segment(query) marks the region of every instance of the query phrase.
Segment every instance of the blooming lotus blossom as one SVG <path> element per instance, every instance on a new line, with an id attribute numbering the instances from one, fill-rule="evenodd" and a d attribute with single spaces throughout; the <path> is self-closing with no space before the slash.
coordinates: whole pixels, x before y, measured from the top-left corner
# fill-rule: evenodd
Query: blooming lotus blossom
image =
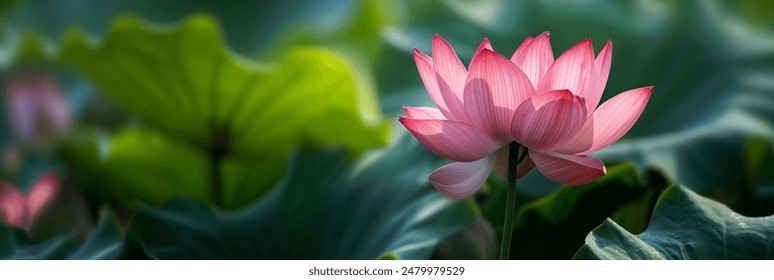
<path id="1" fill-rule="evenodd" d="M 596 57 L 589 38 L 575 45 L 555 59 L 549 40 L 549 33 L 545 32 L 534 38 L 530 37 L 523 42 L 509 59 L 493 51 L 488 39 L 484 39 L 476 51 L 467 70 L 447 41 L 437 35 L 433 38 L 432 58 L 414 48 L 414 58 L 423 83 L 437 108 L 423 107 L 403 107 L 407 117 L 400 117 L 401 123 L 429 150 L 443 157 L 456 161 L 434 171 L 429 177 L 434 186 L 449 198 L 460 199 L 474 194 L 493 170 L 505 178 L 508 168 L 509 144 L 515 141 L 526 148 L 528 154 L 518 150 L 519 157 L 527 157 L 518 165 L 516 177 L 521 177 L 535 167 L 546 177 L 564 184 L 585 184 L 607 173 L 603 162 L 587 155 L 612 144 L 624 135 L 640 116 L 652 92 L 652 87 L 638 88 L 621 93 L 598 106 L 607 81 L 611 63 L 612 44 L 609 40 Z"/>
<path id="2" fill-rule="evenodd" d="M 59 191 L 60 185 L 58 178 L 54 173 L 48 173 L 37 180 L 30 189 L 26 197 L 15 187 L 4 182 L 0 182 L 0 218 L 7 224 L 12 226 L 29 232 L 39 216 L 54 199 Z"/>

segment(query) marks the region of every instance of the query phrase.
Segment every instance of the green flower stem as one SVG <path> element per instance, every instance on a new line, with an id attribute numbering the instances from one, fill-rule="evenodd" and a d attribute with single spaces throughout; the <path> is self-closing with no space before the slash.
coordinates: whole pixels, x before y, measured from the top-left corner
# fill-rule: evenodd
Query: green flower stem
<path id="1" fill-rule="evenodd" d="M 506 191 L 505 218 L 502 238 L 501 242 L 500 257 L 501 260 L 509 260 L 511 243 L 516 206 L 516 176 L 518 164 L 526 158 L 526 148 L 522 157 L 519 157 L 519 152 L 520 146 L 517 142 L 512 142 L 509 147 L 508 173 L 507 176 L 508 183 Z"/>

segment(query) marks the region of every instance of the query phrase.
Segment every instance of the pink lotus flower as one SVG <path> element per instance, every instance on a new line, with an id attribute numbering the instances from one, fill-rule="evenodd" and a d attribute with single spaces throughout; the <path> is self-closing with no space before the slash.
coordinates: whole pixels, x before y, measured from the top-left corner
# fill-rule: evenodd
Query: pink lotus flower
<path id="1" fill-rule="evenodd" d="M 508 168 L 509 144 L 514 141 L 529 149 L 525 160 L 519 163 L 517 177 L 523 176 L 536 166 L 546 177 L 564 184 L 585 184 L 607 173 L 603 162 L 585 155 L 612 144 L 624 135 L 640 116 L 652 92 L 652 86 L 634 89 L 619 94 L 598 107 L 610 70 L 613 43 L 608 42 L 596 57 L 590 40 L 583 40 L 555 59 L 549 41 L 549 33 L 545 32 L 535 38 L 528 37 L 509 59 L 493 51 L 488 39 L 484 39 L 474 54 L 467 70 L 450 45 L 437 34 L 433 39 L 432 58 L 415 49 L 414 56 L 419 73 L 428 92 L 438 108 L 420 107 L 403 107 L 407 116 L 400 118 L 401 123 L 430 151 L 457 162 L 438 168 L 428 177 L 434 186 L 449 198 L 460 199 L 474 194 L 493 170 L 505 178 Z"/>
<path id="2" fill-rule="evenodd" d="M 0 182 L 0 218 L 7 224 L 12 226 L 29 232 L 37 219 L 40 215 L 53 200 L 59 191 L 60 185 L 57 176 L 53 173 L 48 173 L 40 178 L 34 183 L 26 197 L 15 187 L 4 182 Z"/>

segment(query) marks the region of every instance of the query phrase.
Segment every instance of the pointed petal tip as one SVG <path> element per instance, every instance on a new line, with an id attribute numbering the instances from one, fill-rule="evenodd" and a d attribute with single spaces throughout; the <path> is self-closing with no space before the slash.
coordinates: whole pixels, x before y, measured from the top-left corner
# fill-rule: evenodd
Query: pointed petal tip
<path id="1" fill-rule="evenodd" d="M 651 96 L 653 92 L 654 88 L 654 86 L 645 86 L 647 87 L 643 87 L 641 91 L 641 94 L 645 95 L 645 101 L 647 104 L 647 102 Z"/>
<path id="2" fill-rule="evenodd" d="M 609 39 L 605 44 L 602 49 L 599 53 L 598 55 L 599 55 L 603 53 L 607 52 L 611 53 L 612 51 L 613 44 L 611 39 Z"/>
<path id="3" fill-rule="evenodd" d="M 410 124 L 409 123 L 410 118 L 403 116 L 397 116 L 399 117 L 399 121 L 404 127 L 408 129 Z"/>
<path id="4" fill-rule="evenodd" d="M 413 51 L 413 55 L 416 60 L 418 58 L 431 59 L 431 57 L 425 54 L 418 49 L 416 48 L 414 48 Z"/>
<path id="5" fill-rule="evenodd" d="M 477 48 L 470 62 L 472 65 L 473 61 L 477 60 L 482 51 L 487 50 L 492 50 L 492 46 L 490 42 L 487 38 L 484 38 Z"/>
<path id="6" fill-rule="evenodd" d="M 576 48 L 585 48 L 591 51 L 592 55 L 592 59 L 594 51 L 593 48 L 593 44 L 590 38 L 585 38 L 573 46 L 569 49 L 568 50 Z"/>
<path id="7" fill-rule="evenodd" d="M 448 43 L 443 37 L 438 34 L 435 34 L 433 37 L 433 41 L 432 39 L 433 44 L 441 43 L 445 44 L 449 44 Z"/>
<path id="8" fill-rule="evenodd" d="M 479 45 L 479 49 L 492 49 L 491 43 L 489 39 L 485 37 L 481 42 Z"/>
<path id="9" fill-rule="evenodd" d="M 655 87 L 653 86 L 647 86 L 643 87 L 637 88 L 622 92 L 616 95 L 617 96 L 625 93 L 628 94 L 637 94 L 646 96 L 646 102 L 650 97 Z"/>
<path id="10" fill-rule="evenodd" d="M 499 55 L 498 53 L 490 49 L 483 49 L 479 55 L 483 58 L 487 58 L 493 55 Z"/>
<path id="11" fill-rule="evenodd" d="M 491 49 L 483 49 L 479 55 L 480 56 L 483 58 L 490 59 L 496 59 L 500 58 L 505 60 L 510 61 L 508 58 L 497 52 Z M 479 59 L 482 60 L 484 59 Z"/>
<path id="12" fill-rule="evenodd" d="M 585 46 L 587 45 L 588 47 L 592 49 L 592 54 L 593 52 L 593 43 L 591 39 L 590 38 L 586 38 L 579 43 Z"/>

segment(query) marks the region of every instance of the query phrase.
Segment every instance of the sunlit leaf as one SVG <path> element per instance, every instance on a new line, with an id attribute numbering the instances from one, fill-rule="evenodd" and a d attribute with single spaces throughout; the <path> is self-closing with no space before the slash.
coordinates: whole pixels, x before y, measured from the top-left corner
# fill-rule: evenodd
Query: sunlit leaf
<path id="1" fill-rule="evenodd" d="M 208 17 L 194 16 L 172 30 L 158 31 L 150 29 L 135 19 L 124 17 L 115 22 L 102 42 L 93 45 L 81 32 L 69 32 L 62 44 L 60 59 L 84 73 L 121 106 L 137 115 L 145 122 L 183 141 L 207 149 L 217 146 L 239 156 L 255 158 L 288 154 L 291 149 L 300 144 L 311 145 L 344 144 L 353 151 L 358 152 L 386 141 L 387 125 L 381 122 L 378 108 L 373 99 L 373 92 L 369 85 L 359 80 L 356 72 L 343 56 L 327 49 L 311 47 L 299 47 L 291 49 L 278 65 L 261 65 L 251 64 L 230 54 L 221 43 L 218 26 Z"/>
<path id="2" fill-rule="evenodd" d="M 66 153 L 80 181 L 89 192 L 107 200 L 117 200 L 129 204 L 136 201 L 140 201 L 159 206 L 177 196 L 189 197 L 209 201 L 210 168 L 207 156 L 201 151 L 189 145 L 177 143 L 163 134 L 153 129 L 127 128 L 112 136 L 94 131 L 80 131 L 78 136 L 74 136 L 67 146 Z M 279 180 L 287 167 L 287 157 L 266 158 L 254 161 L 235 160 L 227 157 L 223 163 L 223 175 L 224 207 L 235 208 L 246 204 L 263 194 Z"/>

